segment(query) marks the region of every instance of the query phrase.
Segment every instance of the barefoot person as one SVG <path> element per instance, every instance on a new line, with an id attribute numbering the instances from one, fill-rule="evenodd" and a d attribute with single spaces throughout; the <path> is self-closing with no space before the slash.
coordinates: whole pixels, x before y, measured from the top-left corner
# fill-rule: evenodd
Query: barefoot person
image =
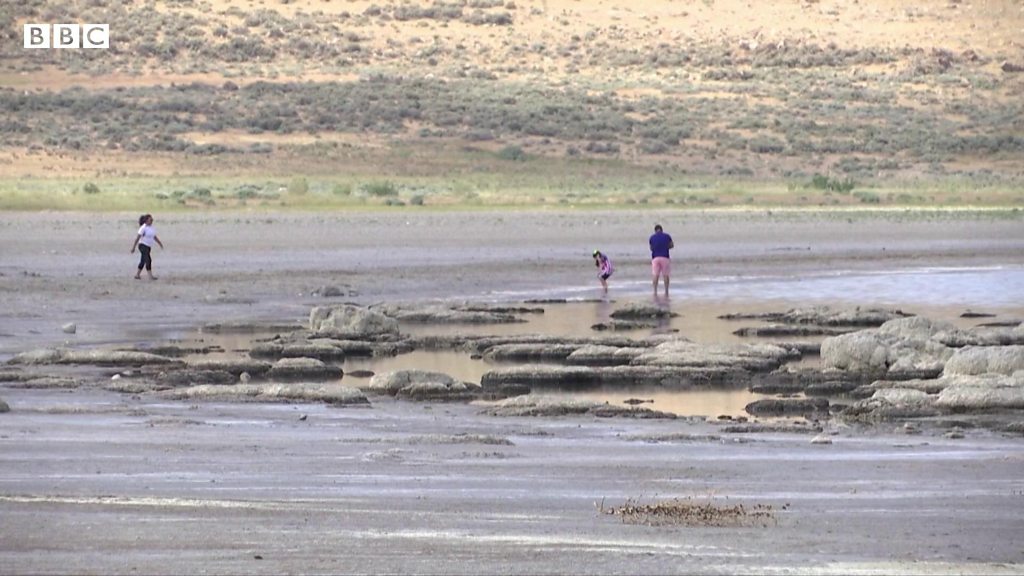
<path id="1" fill-rule="evenodd" d="M 165 248 L 156 234 L 156 230 L 153 226 L 153 218 L 151 214 L 141 215 L 139 219 L 140 228 L 131 249 L 132 254 L 138 246 L 140 253 L 140 261 L 138 265 L 138 270 L 134 278 L 141 279 L 141 274 L 144 267 L 150 279 L 154 280 L 158 279 L 152 274 L 152 263 L 151 252 L 154 242 L 159 245 L 161 249 Z"/>
<path id="2" fill-rule="evenodd" d="M 612 263 L 608 257 L 598 250 L 593 250 L 593 256 L 595 265 L 598 269 L 598 277 L 604 292 L 607 293 L 608 291 L 607 279 L 612 275 L 613 271 Z"/>
<path id="3" fill-rule="evenodd" d="M 652 261 L 652 269 L 653 287 L 654 295 L 657 297 L 659 278 L 664 278 L 664 293 L 667 298 L 669 289 L 671 267 L 670 256 L 670 250 L 674 248 L 674 243 L 670 235 L 663 232 L 663 228 L 660 224 L 656 224 L 654 228 L 655 232 L 649 239 Z"/>

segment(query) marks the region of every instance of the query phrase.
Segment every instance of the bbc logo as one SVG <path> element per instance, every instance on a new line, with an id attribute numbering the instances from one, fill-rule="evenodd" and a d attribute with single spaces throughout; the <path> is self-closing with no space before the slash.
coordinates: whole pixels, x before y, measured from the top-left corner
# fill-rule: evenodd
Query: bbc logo
<path id="1" fill-rule="evenodd" d="M 80 48 L 91 49 L 104 49 L 109 48 L 109 24 L 24 24 L 24 49 L 37 48 L 76 49 Z"/>

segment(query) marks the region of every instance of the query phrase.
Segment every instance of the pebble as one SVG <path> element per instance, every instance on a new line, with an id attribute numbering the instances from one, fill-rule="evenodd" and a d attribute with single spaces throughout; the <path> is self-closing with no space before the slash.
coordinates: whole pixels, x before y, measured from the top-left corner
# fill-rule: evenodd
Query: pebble
<path id="1" fill-rule="evenodd" d="M 833 443 L 832 438 L 824 434 L 820 434 L 811 439 L 810 444 L 816 444 L 829 445 Z"/>
<path id="2" fill-rule="evenodd" d="M 67 323 L 62 326 L 62 332 L 69 334 L 75 334 L 77 330 L 77 327 L 75 323 Z"/>

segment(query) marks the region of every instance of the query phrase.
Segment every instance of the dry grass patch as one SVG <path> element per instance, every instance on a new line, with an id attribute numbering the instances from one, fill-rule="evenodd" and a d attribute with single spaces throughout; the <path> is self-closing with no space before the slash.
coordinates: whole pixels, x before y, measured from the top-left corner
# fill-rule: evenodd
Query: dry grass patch
<path id="1" fill-rule="evenodd" d="M 605 508 L 602 501 L 600 508 L 601 513 L 620 517 L 623 523 L 654 526 L 676 525 L 698 527 L 764 527 L 777 524 L 774 507 L 767 504 L 756 504 L 749 506 L 742 504 L 728 505 L 718 504 L 710 499 L 699 501 L 689 497 L 649 503 L 642 503 L 638 500 L 630 499 L 620 507 Z"/>

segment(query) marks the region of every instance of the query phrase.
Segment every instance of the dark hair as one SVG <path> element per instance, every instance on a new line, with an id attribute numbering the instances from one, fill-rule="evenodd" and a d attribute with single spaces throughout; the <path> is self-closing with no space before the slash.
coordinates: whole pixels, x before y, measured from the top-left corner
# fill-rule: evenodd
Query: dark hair
<path id="1" fill-rule="evenodd" d="M 656 224 L 654 228 L 654 229 L 656 232 L 660 232 L 664 230 L 660 224 Z"/>
<path id="2" fill-rule="evenodd" d="M 139 217 L 139 225 L 144 225 L 147 220 L 147 219 L 151 217 L 151 214 L 146 213 L 148 214 L 144 214 Z"/>

